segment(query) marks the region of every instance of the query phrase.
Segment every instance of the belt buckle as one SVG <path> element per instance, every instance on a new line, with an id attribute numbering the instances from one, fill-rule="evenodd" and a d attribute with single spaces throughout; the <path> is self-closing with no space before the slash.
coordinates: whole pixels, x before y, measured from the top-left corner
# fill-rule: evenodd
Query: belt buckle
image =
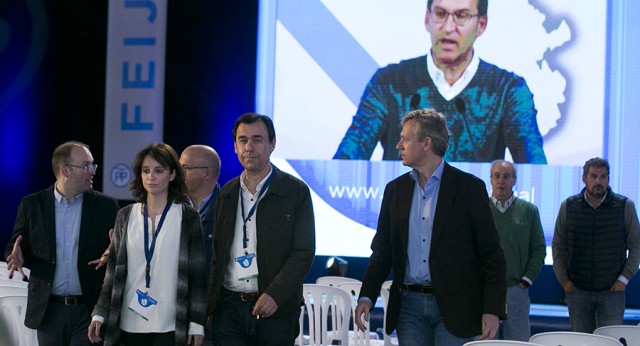
<path id="1" fill-rule="evenodd" d="M 67 305 L 76 305 L 78 304 L 78 300 L 77 297 L 64 296 L 64 304 Z"/>
<path id="2" fill-rule="evenodd" d="M 429 295 L 433 294 L 433 287 L 429 285 L 425 286 L 419 285 L 421 286 L 418 286 L 422 295 Z"/>
<path id="3" fill-rule="evenodd" d="M 255 299 L 253 299 L 253 294 L 246 292 L 240 292 L 240 299 L 245 302 L 251 302 Z"/>

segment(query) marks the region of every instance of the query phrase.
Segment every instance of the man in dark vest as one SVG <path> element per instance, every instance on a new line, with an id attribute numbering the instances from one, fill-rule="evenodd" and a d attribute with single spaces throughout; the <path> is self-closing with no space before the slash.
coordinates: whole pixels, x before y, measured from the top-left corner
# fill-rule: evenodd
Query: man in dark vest
<path id="1" fill-rule="evenodd" d="M 637 271 L 640 258 L 640 228 L 634 203 L 626 197 L 613 193 L 609 185 L 610 166 L 607 161 L 601 158 L 592 158 L 585 163 L 582 177 L 585 187 L 580 193 L 563 201 L 558 215 L 552 244 L 553 266 L 557 278 L 565 293 L 573 331 L 592 333 L 597 327 L 622 324 L 625 306 L 625 288 Z"/>

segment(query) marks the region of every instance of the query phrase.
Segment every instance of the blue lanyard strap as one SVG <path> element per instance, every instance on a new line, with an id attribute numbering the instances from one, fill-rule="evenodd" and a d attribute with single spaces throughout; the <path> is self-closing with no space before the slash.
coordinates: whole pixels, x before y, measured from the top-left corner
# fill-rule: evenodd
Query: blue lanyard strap
<path id="1" fill-rule="evenodd" d="M 200 213 L 202 220 L 206 214 L 207 210 L 210 205 L 212 201 L 216 199 L 216 197 L 220 190 L 220 185 L 216 184 L 213 191 L 209 197 L 209 198 L 205 204 L 199 210 L 199 215 Z M 194 209 L 198 207 L 194 205 Z"/>
<path id="2" fill-rule="evenodd" d="M 147 203 L 143 204 L 144 231 L 144 246 L 146 262 L 146 269 L 145 274 L 146 288 L 149 289 L 150 287 L 150 265 L 153 255 L 155 248 L 156 240 L 159 234 L 167 214 L 171 206 L 171 201 L 167 201 L 167 203 L 163 211 L 157 227 L 152 240 L 151 245 L 149 248 L 148 215 L 148 208 Z"/>
<path id="3" fill-rule="evenodd" d="M 205 214 L 206 214 L 206 211 L 211 202 L 211 200 L 214 198 L 213 193 L 211 196 L 203 206 L 199 209 L 199 213 L 201 217 Z"/>
<path id="4" fill-rule="evenodd" d="M 257 205 L 261 197 L 266 191 L 274 175 L 275 171 L 272 167 L 272 171 L 262 187 L 255 202 L 250 209 L 246 217 L 245 218 L 244 205 L 244 199 L 241 194 L 240 198 L 243 223 L 243 247 L 245 251 L 245 254 L 247 254 L 248 242 L 249 240 L 247 234 L 247 230 L 246 224 L 248 220 L 252 217 L 255 211 Z"/>

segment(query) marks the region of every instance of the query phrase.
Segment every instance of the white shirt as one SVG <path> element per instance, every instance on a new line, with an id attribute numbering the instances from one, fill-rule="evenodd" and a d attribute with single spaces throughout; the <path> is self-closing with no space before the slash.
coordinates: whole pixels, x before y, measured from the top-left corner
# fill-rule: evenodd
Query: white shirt
<path id="1" fill-rule="evenodd" d="M 490 197 L 492 201 L 496 207 L 501 213 L 505 213 L 509 208 L 512 204 L 515 198 L 515 194 L 513 194 L 503 203 L 493 196 Z"/>
<path id="2" fill-rule="evenodd" d="M 144 291 L 146 286 L 145 277 L 146 258 L 144 248 L 144 224 L 141 203 L 136 203 L 132 208 L 128 223 L 127 242 L 127 264 L 128 270 L 121 311 L 120 328 L 126 332 L 143 333 L 155 332 L 160 333 L 174 331 L 175 327 L 179 249 L 181 228 L 182 208 L 180 204 L 173 204 L 168 212 L 156 241 L 155 248 L 151 261 L 149 296 L 158 301 L 156 310 L 148 316 L 150 320 L 146 321 L 128 308 L 130 302 L 136 294 L 137 289 Z M 156 216 L 154 224 L 148 217 L 149 233 L 149 246 L 153 238 L 152 238 L 161 216 Z"/>
<path id="3" fill-rule="evenodd" d="M 225 274 L 224 287 L 230 291 L 258 293 L 258 276 L 248 279 L 238 280 L 238 265 L 235 259 L 246 254 L 243 244 L 243 229 L 242 204 L 239 200 L 236 216 L 235 232 L 230 250 L 230 260 Z M 239 198 L 243 198 L 244 210 L 244 215 L 248 216 L 250 209 L 256 204 L 254 214 L 246 221 L 246 229 L 248 241 L 246 251 L 250 254 L 256 254 L 252 264 L 257 269 L 257 233 L 256 222 L 258 210 L 257 199 L 267 179 L 271 176 L 273 167 L 269 173 L 256 187 L 256 193 L 253 194 L 249 191 L 244 183 L 245 173 L 243 172 L 240 177 L 240 191 Z M 265 190 L 261 198 L 266 194 Z"/>
<path id="4" fill-rule="evenodd" d="M 468 85 L 475 75 L 478 69 L 480 58 L 474 53 L 472 59 L 460 78 L 452 85 L 449 84 L 445 77 L 444 72 L 437 67 L 434 62 L 432 57 L 429 53 L 426 58 L 427 62 L 427 70 L 429 75 L 433 81 L 438 91 L 445 100 L 450 101 L 456 97 Z"/>

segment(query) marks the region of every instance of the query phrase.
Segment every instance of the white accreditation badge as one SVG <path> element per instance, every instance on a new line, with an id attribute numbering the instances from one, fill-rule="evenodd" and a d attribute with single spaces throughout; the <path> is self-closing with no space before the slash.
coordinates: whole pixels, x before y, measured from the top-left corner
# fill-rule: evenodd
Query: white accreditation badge
<path id="1" fill-rule="evenodd" d="M 129 304 L 128 308 L 142 318 L 147 321 L 151 313 L 156 310 L 158 302 L 146 293 L 138 289 L 136 293 Z"/>
<path id="2" fill-rule="evenodd" d="M 258 272 L 257 261 L 255 253 L 251 253 L 235 258 L 238 280 L 245 280 L 251 278 L 258 277 Z"/>

